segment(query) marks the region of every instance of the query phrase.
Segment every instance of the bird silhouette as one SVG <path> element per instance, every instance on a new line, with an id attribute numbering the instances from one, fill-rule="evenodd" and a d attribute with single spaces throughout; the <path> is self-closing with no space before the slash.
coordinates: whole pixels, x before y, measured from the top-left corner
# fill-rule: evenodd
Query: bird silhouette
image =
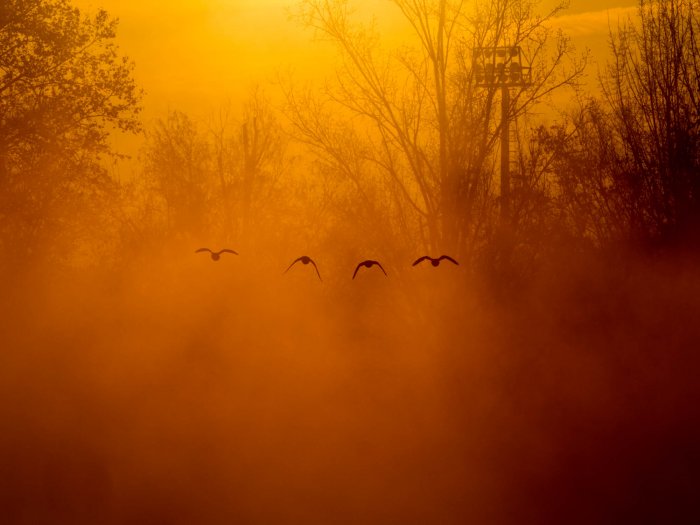
<path id="1" fill-rule="evenodd" d="M 320 275 L 320 273 L 316 264 L 311 258 L 305 255 L 298 258 L 290 264 L 290 266 L 286 269 L 284 273 L 286 273 L 294 266 L 297 262 L 301 262 L 305 265 L 311 263 L 314 267 L 319 278 L 322 282 L 322 279 Z"/>
<path id="2" fill-rule="evenodd" d="M 443 259 L 445 259 L 455 264 L 456 265 L 460 265 L 457 261 L 447 255 L 443 255 L 436 259 L 428 256 L 421 257 L 414 262 L 411 266 L 415 266 L 425 260 L 429 260 L 431 262 L 432 266 L 437 267 Z"/>
<path id="3" fill-rule="evenodd" d="M 366 260 L 364 261 L 359 263 L 354 271 L 352 279 L 354 279 L 361 267 L 371 268 L 371 267 L 375 265 L 379 267 L 385 275 L 386 276 L 386 272 L 382 266 L 378 261 L 370 260 Z"/>
<path id="4" fill-rule="evenodd" d="M 229 253 L 237 255 L 239 254 L 233 250 L 229 249 L 223 249 L 215 252 L 208 248 L 200 248 L 195 251 L 195 253 L 206 252 L 210 252 L 212 261 L 218 261 L 223 253 Z"/>

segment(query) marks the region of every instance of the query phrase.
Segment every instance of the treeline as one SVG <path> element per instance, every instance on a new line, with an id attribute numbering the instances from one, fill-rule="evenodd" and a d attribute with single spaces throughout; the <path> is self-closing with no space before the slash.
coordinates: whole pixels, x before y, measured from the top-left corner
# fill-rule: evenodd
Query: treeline
<path id="1" fill-rule="evenodd" d="M 102 11 L 87 17 L 64 0 L 7 0 L 0 8 L 0 248 L 3 266 L 10 268 L 34 259 L 73 264 L 111 264 L 179 241 L 184 251 L 208 243 L 249 248 L 304 246 L 340 257 L 347 252 L 382 253 L 390 265 L 420 252 L 450 253 L 461 260 L 517 275 L 528 275 L 551 249 L 594 250 L 623 245 L 655 250 L 696 244 L 700 214 L 698 17 L 694 0 L 641 1 L 638 19 L 622 22 L 610 35 L 612 55 L 595 96 L 578 89 L 588 62 L 553 25 L 564 4 L 542 15 L 535 1 L 499 0 L 488 3 L 394 0 L 413 32 L 413 40 L 398 50 L 384 50 L 375 28 L 354 20 L 347 0 L 302 0 L 297 17 L 321 37 L 337 46 L 340 67 L 323 87 L 296 85 L 291 78 L 281 81 L 284 104 L 272 104 L 260 87 L 245 100 L 198 121 L 176 110 L 147 127 L 136 177 L 116 179 L 110 172 L 110 160 L 119 156 L 107 144 L 113 131 L 140 132 L 142 93 L 133 81 L 133 64 L 118 52 L 115 21 Z M 476 87 L 471 61 L 472 49 L 505 44 L 521 47 L 532 66 L 532 85 L 511 89 L 508 115 L 515 128 L 511 204 L 503 217 L 498 181 L 501 96 L 499 87 Z M 533 115 L 559 89 L 573 89 L 576 105 L 563 109 L 555 124 L 544 124 Z"/>
<path id="2" fill-rule="evenodd" d="M 601 96 L 585 99 L 563 124 L 539 129 L 537 139 L 551 156 L 550 172 L 555 176 L 558 190 L 555 201 L 570 234 L 576 238 L 587 238 L 598 245 L 625 242 L 652 246 L 696 242 L 700 216 L 700 137 L 699 132 L 700 60 L 698 54 L 698 3 L 691 1 L 650 2 L 642 0 L 639 9 L 639 20 L 622 24 L 611 38 L 612 59 L 601 81 Z"/>
<path id="3" fill-rule="evenodd" d="M 89 244 L 101 244 L 119 188 L 106 167 L 106 161 L 115 155 L 108 146 L 108 135 L 116 129 L 128 132 L 138 132 L 141 94 L 132 77 L 133 64 L 119 55 L 115 41 L 116 21 L 100 10 L 93 16 L 84 16 L 66 0 L 6 0 L 0 7 L 0 253 L 3 266 L 26 263 L 28 259 L 66 260 L 66 248 L 81 249 Z"/>

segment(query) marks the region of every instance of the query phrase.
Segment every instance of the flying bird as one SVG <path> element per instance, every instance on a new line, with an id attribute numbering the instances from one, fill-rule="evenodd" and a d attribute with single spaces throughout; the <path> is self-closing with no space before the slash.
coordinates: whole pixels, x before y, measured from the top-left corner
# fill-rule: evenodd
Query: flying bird
<path id="1" fill-rule="evenodd" d="M 286 273 L 294 266 L 297 262 L 301 262 L 305 265 L 311 263 L 314 267 L 319 278 L 322 281 L 318 268 L 315 262 L 309 257 L 305 255 L 298 258 L 293 262 L 290 265 L 285 271 L 284 273 Z"/>
<path id="2" fill-rule="evenodd" d="M 421 257 L 414 262 L 411 266 L 415 266 L 425 260 L 429 260 L 431 262 L 432 266 L 437 267 L 443 259 L 445 259 L 455 264 L 456 265 L 460 265 L 457 261 L 447 255 L 443 255 L 436 259 L 428 256 Z"/>
<path id="3" fill-rule="evenodd" d="M 364 261 L 359 263 L 354 271 L 352 279 L 354 279 L 356 275 L 362 266 L 363 267 L 370 268 L 375 265 L 379 267 L 385 275 L 386 276 L 386 272 L 382 266 L 378 261 L 370 260 L 366 260 Z"/>
<path id="4" fill-rule="evenodd" d="M 200 248 L 195 251 L 195 253 L 206 252 L 210 252 L 212 261 L 218 261 L 223 253 L 229 253 L 237 255 L 239 254 L 235 251 L 230 249 L 223 249 L 215 252 L 208 248 Z"/>

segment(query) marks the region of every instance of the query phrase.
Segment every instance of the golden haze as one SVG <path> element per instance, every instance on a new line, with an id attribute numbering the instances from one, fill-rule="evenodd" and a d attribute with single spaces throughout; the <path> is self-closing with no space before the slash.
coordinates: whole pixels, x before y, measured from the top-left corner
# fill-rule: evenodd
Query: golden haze
<path id="1" fill-rule="evenodd" d="M 145 90 L 144 133 L 124 144 L 133 157 L 133 177 L 106 183 L 91 194 L 70 175 L 59 181 L 53 165 L 30 166 L 14 195 L 0 176 L 0 214 L 12 207 L 24 227 L 0 247 L 15 266 L 0 266 L 4 289 L 0 297 L 0 522 L 11 524 L 273 524 L 490 524 L 684 523 L 687 512 L 696 512 L 700 342 L 700 250 L 689 244 L 639 246 L 611 235 L 602 241 L 589 232 L 608 225 L 596 211 L 617 204 L 607 178 L 600 181 L 604 192 L 579 193 L 557 208 L 584 176 L 604 171 L 607 151 L 594 141 L 573 144 L 561 178 L 531 187 L 516 229 L 502 218 L 494 149 L 483 165 L 484 181 L 469 190 L 484 199 L 453 214 L 458 226 L 480 213 L 473 229 L 463 228 L 457 240 L 439 231 L 453 192 L 427 191 L 425 210 L 416 185 L 400 185 L 410 163 L 395 153 L 372 157 L 373 136 L 343 126 L 341 109 L 329 116 L 331 153 L 305 149 L 291 140 L 277 107 L 249 88 L 256 83 L 273 92 L 276 71 L 292 67 L 302 79 L 332 78 L 338 58 L 326 42 L 312 41 L 310 32 L 290 21 L 283 0 L 77 0 L 75 5 L 105 8 L 121 19 L 117 43 L 136 62 L 136 80 Z M 572 10 L 552 23 L 572 32 L 578 44 L 602 48 L 609 22 L 605 4 L 575 2 Z M 376 15 L 381 33 L 398 45 L 407 29 L 390 1 L 364 0 L 360 15 Z M 418 129 L 418 173 L 439 158 L 434 121 Z M 411 264 L 423 254 L 452 254 L 460 264 Z M 304 116 L 326 115 L 312 100 L 301 99 Z M 380 260 L 388 275 L 374 267 L 352 272 L 362 259 Z M 289 264 L 303 254 L 314 256 L 322 281 L 308 264 Z M 197 248 L 234 248 L 217 261 Z M 377 176 L 376 160 L 385 160 L 394 178 Z M 454 142 L 465 146 L 476 133 L 474 125 Z M 400 107 L 409 127 L 417 105 Z M 24 187 L 39 188 L 25 200 L 5 198 L 23 194 Z M 618 2 L 613 14 L 627 15 L 630 2 Z M 437 177 L 427 178 L 426 188 L 435 190 Z M 612 135 L 604 120 L 592 123 Z"/>
<path id="2" fill-rule="evenodd" d="M 273 81 L 277 72 L 292 69 L 302 77 L 322 77 L 331 73 L 336 58 L 329 45 L 313 40 L 313 34 L 291 16 L 299 4 L 294 0 L 183 0 L 176 2 L 125 0 L 77 0 L 75 4 L 91 11 L 99 6 L 120 19 L 119 40 L 122 50 L 137 62 L 136 77 L 147 92 L 146 116 L 154 117 L 174 108 L 203 114 L 227 100 L 245 96 L 253 84 Z M 575 0 L 561 18 L 561 28 L 571 34 L 578 48 L 592 47 L 599 57 L 607 50 L 608 29 L 634 12 L 635 0 L 619 0 L 612 4 L 608 2 L 584 2 Z M 388 0 L 356 0 L 352 3 L 366 21 L 375 20 L 383 37 L 390 45 L 399 44 L 409 30 L 398 9 Z"/>

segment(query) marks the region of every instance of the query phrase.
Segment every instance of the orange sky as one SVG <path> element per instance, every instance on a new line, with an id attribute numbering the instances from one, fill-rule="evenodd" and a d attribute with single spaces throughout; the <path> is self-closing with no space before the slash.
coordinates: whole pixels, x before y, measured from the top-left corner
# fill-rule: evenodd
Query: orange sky
<path id="1" fill-rule="evenodd" d="M 291 18 L 291 11 L 296 4 L 295 0 L 178 0 L 172 1 L 136 0 L 75 0 L 76 5 L 89 9 L 103 7 L 120 19 L 118 38 L 121 49 L 137 63 L 136 78 L 147 91 L 146 114 L 158 114 L 168 109 L 196 110 L 204 106 L 216 106 L 226 99 L 234 99 L 256 83 L 264 84 L 274 79 L 277 71 L 291 69 L 303 75 L 313 65 L 330 60 L 328 50 L 312 41 L 312 34 Z M 388 2 L 365 0 L 365 5 L 378 4 L 384 8 L 368 10 L 384 20 L 396 9 Z"/>
<path id="2" fill-rule="evenodd" d="M 123 52 L 135 60 L 137 67 L 136 77 L 147 92 L 147 115 L 158 114 L 167 109 L 195 110 L 199 107 L 218 104 L 224 100 L 246 92 L 251 84 L 272 79 L 278 70 L 292 68 L 302 75 L 312 65 L 327 62 L 331 56 L 321 43 L 312 42 L 312 34 L 290 18 L 289 10 L 295 6 L 297 0 L 74 0 L 79 7 L 90 9 L 103 7 L 120 19 L 119 42 Z M 608 22 L 627 11 L 600 1 L 572 0 L 572 6 L 560 23 L 574 38 L 578 45 L 599 48 L 607 32 Z M 376 16 L 385 35 L 400 26 L 397 8 L 387 0 L 356 0 L 357 5 L 365 12 Z M 634 6 L 635 0 L 616 0 L 614 4 L 624 7 Z"/>
<path id="3" fill-rule="evenodd" d="M 123 52 L 136 62 L 136 80 L 146 91 L 143 114 L 146 125 L 153 119 L 163 116 L 168 110 L 181 110 L 197 118 L 203 118 L 228 101 L 235 101 L 250 92 L 251 87 L 257 83 L 264 85 L 274 81 L 278 72 L 292 71 L 297 79 L 331 70 L 334 55 L 330 47 L 313 39 L 313 33 L 291 18 L 290 14 L 298 4 L 297 0 L 73 0 L 77 6 L 90 12 L 101 6 L 120 19 L 118 42 Z M 614 0 L 615 8 L 604 0 L 572 0 L 570 9 L 557 21 L 579 48 L 591 47 L 595 60 L 589 71 L 589 78 L 594 80 L 607 48 L 606 40 L 609 25 L 615 25 L 618 18 L 634 14 L 635 0 Z M 397 7 L 390 0 L 353 0 L 360 15 L 374 16 L 383 37 L 397 37 L 404 27 Z M 117 148 L 132 155 L 138 151 L 140 138 L 117 137 Z M 554 0 L 545 0 L 545 4 L 552 4 Z"/>

